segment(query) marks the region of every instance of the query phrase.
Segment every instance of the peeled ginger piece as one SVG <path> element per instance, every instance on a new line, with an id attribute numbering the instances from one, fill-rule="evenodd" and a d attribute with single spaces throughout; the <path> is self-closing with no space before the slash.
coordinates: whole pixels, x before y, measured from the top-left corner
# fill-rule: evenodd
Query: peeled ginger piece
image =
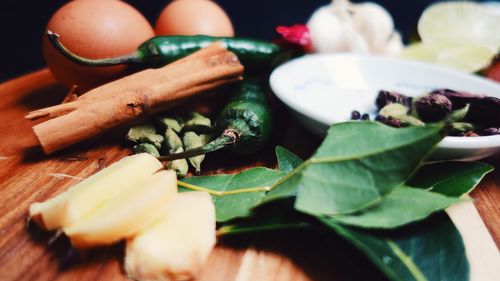
<path id="1" fill-rule="evenodd" d="M 175 280 L 191 280 L 198 274 L 208 257 L 216 242 L 216 235 L 215 208 L 210 195 L 205 192 L 185 192 L 177 195 L 170 203 L 169 209 L 164 213 L 164 217 L 159 222 L 127 241 L 126 250 L 125 269 L 129 277 L 137 280 L 146 281 Z"/>
<path id="2" fill-rule="evenodd" d="M 124 191 L 134 187 L 138 181 L 143 180 L 162 168 L 162 164 L 154 157 L 145 153 L 126 157 L 82 181 L 72 187 L 68 190 L 49 200 L 41 203 L 33 203 L 29 209 L 29 214 L 30 218 L 46 230 L 53 230 L 73 224 L 81 219 L 93 210 L 116 196 Z"/>
<path id="3" fill-rule="evenodd" d="M 169 203 L 177 194 L 177 186 L 176 175 L 174 171 L 167 171 L 163 170 L 135 184 L 135 187 L 127 190 L 118 196 L 107 202 L 81 220 L 64 228 L 63 231 L 70 239 L 73 245 L 78 248 L 84 248 L 115 243 L 120 240 L 134 235 L 144 230 L 162 218 L 167 210 Z"/>

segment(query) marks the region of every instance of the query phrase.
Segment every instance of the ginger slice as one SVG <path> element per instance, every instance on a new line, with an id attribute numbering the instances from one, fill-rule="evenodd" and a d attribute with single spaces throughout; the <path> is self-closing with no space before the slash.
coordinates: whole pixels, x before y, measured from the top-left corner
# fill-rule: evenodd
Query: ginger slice
<path id="1" fill-rule="evenodd" d="M 215 208 L 210 195 L 205 192 L 186 192 L 178 194 L 171 202 L 168 209 L 160 221 L 127 241 L 126 250 L 125 269 L 129 277 L 137 280 L 146 281 L 175 280 L 190 280 L 194 278 L 203 266 L 216 242 L 216 235 Z"/>
<path id="2" fill-rule="evenodd" d="M 94 211 L 82 220 L 63 229 L 64 233 L 69 237 L 73 245 L 78 248 L 85 248 L 94 246 L 111 244 L 125 238 L 130 237 L 142 231 L 162 218 L 171 200 L 177 193 L 177 181 L 175 172 L 163 170 L 138 183 L 136 187 L 127 190 L 118 196 L 109 201 Z"/>
<path id="3" fill-rule="evenodd" d="M 75 185 L 66 191 L 51 199 L 41 203 L 37 202 L 32 204 L 29 209 L 29 215 L 31 219 L 47 230 L 53 230 L 67 226 L 80 220 L 96 208 L 115 197 L 126 190 L 132 188 L 140 181 L 150 176 L 154 173 L 162 168 L 161 162 L 149 154 L 144 153 L 126 157 L 93 175 Z"/>

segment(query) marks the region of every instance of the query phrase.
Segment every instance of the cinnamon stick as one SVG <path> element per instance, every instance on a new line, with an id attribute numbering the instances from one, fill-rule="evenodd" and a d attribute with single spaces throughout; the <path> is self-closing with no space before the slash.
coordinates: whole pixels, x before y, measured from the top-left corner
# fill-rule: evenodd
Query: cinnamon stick
<path id="1" fill-rule="evenodd" d="M 107 130 L 130 122 L 145 115 L 153 114 L 166 109 L 178 101 L 213 88 L 242 79 L 243 67 L 238 60 L 237 56 L 223 47 L 221 43 L 215 43 L 173 63 L 158 69 L 150 69 L 142 71 L 104 85 L 88 92 L 74 101 L 38 110 L 27 114 L 26 118 L 31 120 L 43 117 L 50 119 L 33 127 L 34 132 L 44 152 L 48 154 L 97 135 Z"/>

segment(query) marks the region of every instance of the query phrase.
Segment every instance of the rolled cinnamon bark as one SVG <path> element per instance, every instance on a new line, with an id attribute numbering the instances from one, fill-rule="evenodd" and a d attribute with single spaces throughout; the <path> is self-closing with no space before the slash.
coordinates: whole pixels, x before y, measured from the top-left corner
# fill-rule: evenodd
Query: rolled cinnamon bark
<path id="1" fill-rule="evenodd" d="M 37 137 L 44 152 L 49 154 L 97 135 L 107 130 L 130 122 L 147 114 L 153 114 L 166 109 L 178 101 L 231 82 L 241 80 L 244 68 L 235 54 L 227 50 L 219 43 L 214 43 L 178 61 L 158 69 L 148 69 L 109 83 L 88 92 L 74 101 L 46 108 L 28 113 L 26 118 L 31 120 L 43 117 L 52 118 L 33 127 L 34 132 Z"/>

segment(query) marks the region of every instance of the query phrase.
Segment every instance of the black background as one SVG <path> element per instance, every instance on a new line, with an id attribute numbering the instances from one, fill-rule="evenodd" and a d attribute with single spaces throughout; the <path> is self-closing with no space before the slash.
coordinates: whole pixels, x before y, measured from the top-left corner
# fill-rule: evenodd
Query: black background
<path id="1" fill-rule="evenodd" d="M 57 0 L 2 0 L 0 6 L 0 27 L 2 31 L 0 35 L 0 82 L 45 66 L 41 49 L 41 40 L 45 26 L 53 13 L 67 1 Z M 275 36 L 274 28 L 278 25 L 289 25 L 297 23 L 304 23 L 316 8 L 330 2 L 329 0 L 219 0 L 218 2 L 231 17 L 238 36 L 255 37 L 269 39 Z M 432 0 L 374 0 L 387 8 L 393 16 L 397 27 L 407 38 L 409 34 L 415 33 L 417 20 L 423 10 Z M 145 15 L 152 24 L 169 0 L 153 0 L 133 1 L 126 1 L 135 7 Z"/>

